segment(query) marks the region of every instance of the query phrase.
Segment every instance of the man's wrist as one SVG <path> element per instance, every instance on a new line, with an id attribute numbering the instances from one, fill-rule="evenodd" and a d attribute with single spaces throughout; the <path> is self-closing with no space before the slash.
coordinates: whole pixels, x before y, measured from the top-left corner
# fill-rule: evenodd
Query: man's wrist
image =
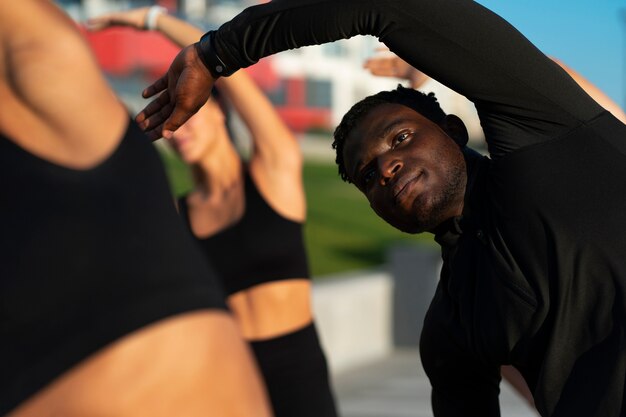
<path id="1" fill-rule="evenodd" d="M 209 71 L 215 80 L 216 79 L 222 76 L 231 76 L 236 70 L 229 69 L 217 53 L 213 44 L 214 31 L 209 31 L 201 37 L 201 39 L 195 44 L 198 55 L 200 59 Z"/>

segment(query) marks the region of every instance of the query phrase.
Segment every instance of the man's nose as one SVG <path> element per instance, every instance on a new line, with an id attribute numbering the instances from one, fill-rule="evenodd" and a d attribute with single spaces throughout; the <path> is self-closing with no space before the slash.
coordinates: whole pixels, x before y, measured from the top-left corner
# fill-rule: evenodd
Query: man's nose
<path id="1" fill-rule="evenodd" d="M 386 158 L 380 161 L 379 160 L 380 178 L 380 184 L 385 187 L 395 175 L 402 169 L 403 165 L 402 161 L 396 158 Z"/>

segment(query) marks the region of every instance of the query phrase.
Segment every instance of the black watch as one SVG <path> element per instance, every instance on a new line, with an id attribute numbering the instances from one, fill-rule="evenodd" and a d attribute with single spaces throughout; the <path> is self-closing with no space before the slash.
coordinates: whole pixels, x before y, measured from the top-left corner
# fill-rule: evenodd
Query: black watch
<path id="1" fill-rule="evenodd" d="M 231 76 L 235 71 L 229 70 L 220 57 L 216 53 L 213 43 L 213 36 L 216 31 L 209 31 L 201 37 L 199 41 L 196 44 L 196 49 L 201 60 L 215 79 L 216 79 L 222 76 Z"/>

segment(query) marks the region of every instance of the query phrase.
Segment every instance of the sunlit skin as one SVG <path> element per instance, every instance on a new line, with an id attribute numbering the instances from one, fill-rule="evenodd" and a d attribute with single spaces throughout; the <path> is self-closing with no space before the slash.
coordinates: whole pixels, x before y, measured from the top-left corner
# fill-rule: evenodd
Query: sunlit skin
<path id="1" fill-rule="evenodd" d="M 373 108 L 358 122 L 346 138 L 343 154 L 348 177 L 367 198 L 374 211 L 387 222 L 398 229 L 408 233 L 430 231 L 447 219 L 461 214 L 467 177 L 465 161 L 458 142 L 463 144 L 467 138 L 459 137 L 466 133 L 461 121 L 455 116 L 448 116 L 441 127 L 410 108 L 400 104 L 386 103 Z"/>

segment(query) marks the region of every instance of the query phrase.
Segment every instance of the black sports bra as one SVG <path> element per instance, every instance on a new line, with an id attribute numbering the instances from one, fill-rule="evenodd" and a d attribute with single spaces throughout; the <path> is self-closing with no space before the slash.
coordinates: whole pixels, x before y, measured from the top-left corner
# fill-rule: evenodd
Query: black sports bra
<path id="1" fill-rule="evenodd" d="M 247 170 L 245 170 L 245 211 L 241 219 L 235 224 L 207 238 L 197 238 L 202 250 L 223 280 L 223 286 L 229 295 L 265 282 L 298 278 L 308 278 L 309 274 L 306 251 L 303 239 L 302 224 L 285 218 L 274 211 L 261 196 Z M 191 229 L 188 208 L 185 196 L 179 200 L 179 211 Z"/>
<path id="2" fill-rule="evenodd" d="M 150 142 L 132 120 L 116 150 L 103 162 L 88 170 L 74 170 L 57 165 L 29 153 L 7 138 L 0 136 L 0 286 L 0 416 L 8 412 L 86 357 L 126 334 L 165 317 L 195 309 L 226 308 L 219 284 L 177 215 L 159 157 Z"/>

